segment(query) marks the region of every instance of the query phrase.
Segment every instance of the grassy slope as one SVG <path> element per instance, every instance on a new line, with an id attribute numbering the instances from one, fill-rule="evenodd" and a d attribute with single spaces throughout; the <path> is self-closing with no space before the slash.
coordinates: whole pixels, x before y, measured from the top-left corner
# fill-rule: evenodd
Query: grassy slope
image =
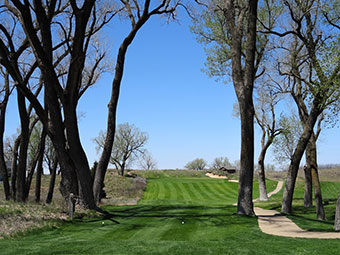
<path id="1" fill-rule="evenodd" d="M 275 237 L 264 234 L 258 229 L 256 217 L 242 217 L 236 215 L 236 207 L 230 205 L 237 200 L 237 184 L 215 179 L 186 177 L 176 178 L 177 177 L 167 178 L 151 179 L 143 198 L 137 206 L 125 206 L 119 207 L 105 206 L 121 224 L 116 224 L 110 219 L 95 218 L 77 219 L 52 229 L 37 230 L 20 238 L 0 240 L 0 246 L 1 254 L 286 254 L 336 254 L 338 250 L 338 240 L 321 240 L 316 242 L 312 240 Z M 270 182 L 270 190 L 275 186 L 275 182 Z M 258 190 L 255 185 L 255 196 Z"/>

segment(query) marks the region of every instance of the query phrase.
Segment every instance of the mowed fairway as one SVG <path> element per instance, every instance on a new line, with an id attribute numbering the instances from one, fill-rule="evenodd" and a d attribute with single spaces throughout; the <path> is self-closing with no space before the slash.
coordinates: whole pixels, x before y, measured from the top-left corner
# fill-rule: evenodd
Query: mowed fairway
<path id="1" fill-rule="evenodd" d="M 138 205 L 117 207 L 109 206 L 104 207 L 114 216 L 110 219 L 104 219 L 99 217 L 73 220 L 53 229 L 37 230 L 29 234 L 13 239 L 0 240 L 0 254 L 172 254 L 304 254 L 338 254 L 339 240 L 317 240 L 284 238 L 265 235 L 259 230 L 256 217 L 245 217 L 236 215 L 236 207 L 231 205 L 237 200 L 238 184 L 218 179 L 180 177 L 182 178 L 164 178 L 150 179 L 144 196 Z M 276 182 L 270 181 L 268 191 L 274 190 Z M 257 189 L 255 184 L 255 197 L 257 194 Z M 121 224 L 116 224 L 113 220 L 117 221 Z"/>

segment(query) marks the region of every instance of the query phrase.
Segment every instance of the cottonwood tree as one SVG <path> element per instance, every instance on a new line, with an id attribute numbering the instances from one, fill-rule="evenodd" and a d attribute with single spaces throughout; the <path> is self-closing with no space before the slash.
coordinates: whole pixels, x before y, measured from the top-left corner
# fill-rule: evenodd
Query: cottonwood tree
<path id="1" fill-rule="evenodd" d="M 64 198 L 68 200 L 70 193 L 79 194 L 85 207 L 100 210 L 95 203 L 92 190 L 92 183 L 87 158 L 81 144 L 79 134 L 76 108 L 80 97 L 93 81 L 92 79 L 84 79 L 84 68 L 91 43 L 92 36 L 98 32 L 117 12 L 113 10 L 99 7 L 100 2 L 89 0 L 82 3 L 73 0 L 69 1 L 52 1 L 45 4 L 41 1 L 25 2 L 10 0 L 0 7 L 5 11 L 1 13 L 11 13 L 19 20 L 27 43 L 32 50 L 43 79 L 44 89 L 44 100 L 46 105 L 42 105 L 29 89 L 15 66 L 16 60 L 11 53 L 13 49 L 8 50 L 1 46 L 1 63 L 9 72 L 19 92 L 29 100 L 43 125 L 48 127 L 48 133 L 56 150 L 62 174 L 62 181 L 61 190 Z M 66 67 L 67 71 L 62 78 L 58 68 L 63 71 Z M 95 68 L 102 59 L 99 54 L 97 64 L 92 67 Z"/>
<path id="2" fill-rule="evenodd" d="M 279 95 L 275 93 L 269 85 L 260 88 L 257 92 L 257 98 L 255 104 L 255 118 L 256 122 L 261 129 L 262 133 L 261 142 L 261 150 L 260 154 L 258 158 L 259 174 L 259 186 L 260 200 L 264 201 L 268 200 L 266 185 L 265 174 L 265 158 L 267 151 L 272 144 L 275 138 L 281 133 L 281 129 L 277 124 L 275 108 L 278 103 L 280 99 Z"/>
<path id="3" fill-rule="evenodd" d="M 127 123 L 122 123 L 124 124 L 119 124 L 115 133 L 115 137 L 112 150 L 110 159 L 110 163 L 114 165 L 119 172 L 122 177 L 126 168 L 146 152 L 145 146 L 148 140 L 148 136 L 147 133 L 141 131 L 136 127 Z M 94 139 L 98 149 L 103 149 L 105 145 L 105 138 L 106 136 L 105 132 L 101 131 L 98 137 Z"/>
<path id="4" fill-rule="evenodd" d="M 214 159 L 210 167 L 210 168 L 214 170 L 218 170 L 223 167 L 228 168 L 232 167 L 232 165 L 227 157 L 218 157 Z"/>
<path id="5" fill-rule="evenodd" d="M 262 85 L 256 89 L 255 102 L 255 120 L 257 124 L 260 128 L 262 133 L 261 140 L 261 150 L 258 159 L 258 175 L 260 200 L 264 201 L 268 200 L 266 185 L 265 172 L 265 157 L 268 150 L 274 141 L 277 136 L 281 133 L 280 125 L 277 125 L 276 114 L 276 105 L 280 102 L 281 97 L 271 85 L 270 79 L 261 78 Z M 234 103 L 233 115 L 239 118 L 240 116 L 238 105 Z M 266 76 L 270 76 L 268 73 Z"/>
<path id="6" fill-rule="evenodd" d="M 16 79 L 13 79 L 16 83 L 19 79 L 23 84 L 33 92 L 35 90 L 34 94 L 37 98 L 41 90 L 41 86 L 36 87 L 28 83 L 34 73 L 37 66 L 30 56 L 32 55 L 28 49 L 28 45 L 27 40 L 16 38 L 16 34 L 22 33 L 19 23 L 14 14 L 4 11 L 1 15 L 5 22 L 5 24 L 0 24 L 0 45 L 1 63 L 12 78 L 14 73 L 16 73 Z M 18 88 L 16 92 L 20 122 L 20 141 L 18 138 L 18 148 L 20 145 L 20 149 L 18 152 L 18 163 L 14 169 L 16 178 L 13 179 L 12 185 L 15 185 L 13 199 L 20 201 L 25 201 L 26 197 L 26 176 L 27 156 L 29 136 L 30 116 L 32 112 L 32 107 L 27 105 L 24 94 Z M 11 61 L 6 58 L 10 55 Z"/>
<path id="7" fill-rule="evenodd" d="M 131 28 L 129 32 L 120 45 L 117 56 L 116 61 L 110 101 L 108 107 L 107 131 L 104 144 L 103 149 L 97 168 L 93 185 L 94 196 L 97 202 L 99 202 L 101 198 L 101 191 L 103 187 L 106 171 L 109 163 L 114 142 L 116 125 L 116 113 L 120 90 L 124 69 L 126 55 L 128 48 L 131 44 L 139 31 L 152 16 L 163 15 L 167 16 L 169 18 L 174 18 L 177 7 L 181 4 L 182 0 L 170 0 L 154 1 L 150 0 L 136 1 L 132 1 L 122 0 L 120 8 L 126 17 L 130 20 Z"/>
<path id="8" fill-rule="evenodd" d="M 337 0 L 333 1 L 327 1 L 322 7 L 322 13 L 328 23 L 339 33 L 340 27 L 340 2 Z M 340 230 L 340 193 L 339 191 L 338 196 L 335 217 L 334 229 L 338 231 Z M 334 53 L 328 56 L 330 59 L 331 67 L 332 69 L 332 65 L 336 65 L 337 61 L 339 61 L 339 54 L 337 54 L 337 50 L 331 50 L 336 53 L 334 55 Z M 337 116 L 337 115 L 339 111 L 339 104 L 338 104 L 332 109 L 334 115 L 332 116 Z M 336 49 L 339 44 L 339 42 L 338 42 L 334 44 L 328 45 L 332 48 L 335 47 L 335 49 Z M 337 86 L 340 86 L 339 81 L 339 77 L 337 81 Z"/>
<path id="9" fill-rule="evenodd" d="M 273 149 L 275 161 L 281 164 L 289 162 L 292 158 L 295 149 L 297 144 L 297 142 L 303 131 L 301 122 L 300 122 L 299 118 L 292 113 L 291 115 L 287 115 L 282 113 L 279 119 L 279 126 L 281 127 L 281 131 L 280 135 L 275 138 L 273 142 Z"/>
<path id="10" fill-rule="evenodd" d="M 288 170 L 286 183 L 283 198 L 281 211 L 285 213 L 291 213 L 294 189 L 297 175 L 302 156 L 313 133 L 314 127 L 320 115 L 324 110 L 337 96 L 340 64 L 339 60 L 333 65 L 324 61 L 325 59 L 322 51 L 325 50 L 325 45 L 332 45 L 333 47 L 331 55 L 336 58 L 340 55 L 333 51 L 337 49 L 338 39 L 332 32 L 333 25 L 327 23 L 322 15 L 321 8 L 321 2 L 312 0 L 304 1 L 293 0 L 291 1 L 284 1 L 285 7 L 285 19 L 291 19 L 288 23 L 292 26 L 283 32 L 267 28 L 267 32 L 281 37 L 290 36 L 296 37 L 303 46 L 306 52 L 306 60 L 313 71 L 309 80 L 303 80 L 310 89 L 310 93 L 309 97 L 310 105 L 308 116 L 304 122 L 304 127 L 303 132 L 299 139 Z M 299 80 L 299 77 L 294 78 Z"/>
<path id="11" fill-rule="evenodd" d="M 193 32 L 198 35 L 198 40 L 206 45 L 208 74 L 212 76 L 222 77 L 231 74 L 238 101 L 240 111 L 241 129 L 241 152 L 238 203 L 238 214 L 253 215 L 252 191 L 254 166 L 254 115 L 253 94 L 254 82 L 263 58 L 268 40 L 268 36 L 261 34 L 257 34 L 258 5 L 258 1 L 252 0 L 247 1 L 204 1 L 202 14 L 194 20 Z M 272 11 L 272 1 L 265 1 L 260 10 L 269 14 L 261 16 L 266 26 L 273 27 L 276 15 Z"/>
<path id="12" fill-rule="evenodd" d="M 200 170 L 204 170 L 207 165 L 207 163 L 204 159 L 200 158 L 198 158 L 194 160 L 189 162 L 185 165 L 185 168 L 191 170 L 195 170 L 199 171 Z"/>
<path id="13" fill-rule="evenodd" d="M 152 156 L 148 151 L 145 151 L 142 156 L 140 161 L 139 162 L 139 166 L 144 170 L 152 170 L 157 169 L 157 164 L 153 157 Z"/>

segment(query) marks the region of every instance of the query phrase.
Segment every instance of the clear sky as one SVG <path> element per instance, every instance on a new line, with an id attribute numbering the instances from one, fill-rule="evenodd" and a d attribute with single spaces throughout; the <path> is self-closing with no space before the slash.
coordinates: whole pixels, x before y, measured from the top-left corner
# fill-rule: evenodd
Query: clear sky
<path id="1" fill-rule="evenodd" d="M 154 17 L 140 30 L 128 51 L 126 58 L 126 64 L 122 83 L 117 115 L 118 124 L 127 122 L 136 126 L 149 134 L 149 140 L 146 146 L 157 162 L 158 168 L 163 169 L 183 168 L 186 163 L 198 157 L 203 158 L 210 163 L 216 157 L 227 156 L 231 162 L 239 159 L 240 149 L 240 121 L 232 116 L 233 105 L 236 101 L 235 93 L 232 85 L 214 81 L 201 71 L 204 66 L 206 56 L 202 46 L 195 41 L 195 37 L 189 30 L 190 20 L 181 13 L 178 22 L 165 23 L 164 19 Z M 113 74 L 104 74 L 99 82 L 87 91 L 80 100 L 78 111 L 84 115 L 79 122 L 82 141 L 90 163 L 99 159 L 93 140 L 98 134 L 100 130 L 106 129 L 107 107 L 110 97 Z M 340 135 L 339 128 L 323 130 L 320 140 L 318 149 L 319 163 L 340 163 L 339 154 Z M 117 50 L 123 38 L 127 33 L 128 26 L 118 19 L 107 27 L 104 33 L 105 40 L 112 44 L 112 55 L 115 61 Z M 12 135 L 19 126 L 15 101 L 16 97 L 12 97 L 9 106 L 6 128 L 6 135 Z M 259 153 L 259 145 L 260 131 L 256 129 L 256 142 L 255 160 Z M 274 164 L 270 151 L 266 163 Z"/>

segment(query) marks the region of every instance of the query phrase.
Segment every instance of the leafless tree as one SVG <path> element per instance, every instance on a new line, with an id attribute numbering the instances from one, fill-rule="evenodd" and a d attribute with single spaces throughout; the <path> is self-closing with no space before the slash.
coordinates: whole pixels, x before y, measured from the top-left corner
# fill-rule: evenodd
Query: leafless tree
<path id="1" fill-rule="evenodd" d="M 99 202 L 101 198 L 100 194 L 103 187 L 106 171 L 110 160 L 112 148 L 113 147 L 116 127 L 116 113 L 122 79 L 124 70 L 125 58 L 128 47 L 130 46 L 138 32 L 152 16 L 163 15 L 167 16 L 169 18 L 175 18 L 177 7 L 181 4 L 181 0 L 170 0 L 154 1 L 150 0 L 136 1 L 130 1 L 122 0 L 120 9 L 122 10 L 123 15 L 129 19 L 131 24 L 131 29 L 120 45 L 117 56 L 116 61 L 114 76 L 110 101 L 108 105 L 107 133 L 104 144 L 103 149 L 97 168 L 93 185 L 94 195 L 97 202 Z"/>

